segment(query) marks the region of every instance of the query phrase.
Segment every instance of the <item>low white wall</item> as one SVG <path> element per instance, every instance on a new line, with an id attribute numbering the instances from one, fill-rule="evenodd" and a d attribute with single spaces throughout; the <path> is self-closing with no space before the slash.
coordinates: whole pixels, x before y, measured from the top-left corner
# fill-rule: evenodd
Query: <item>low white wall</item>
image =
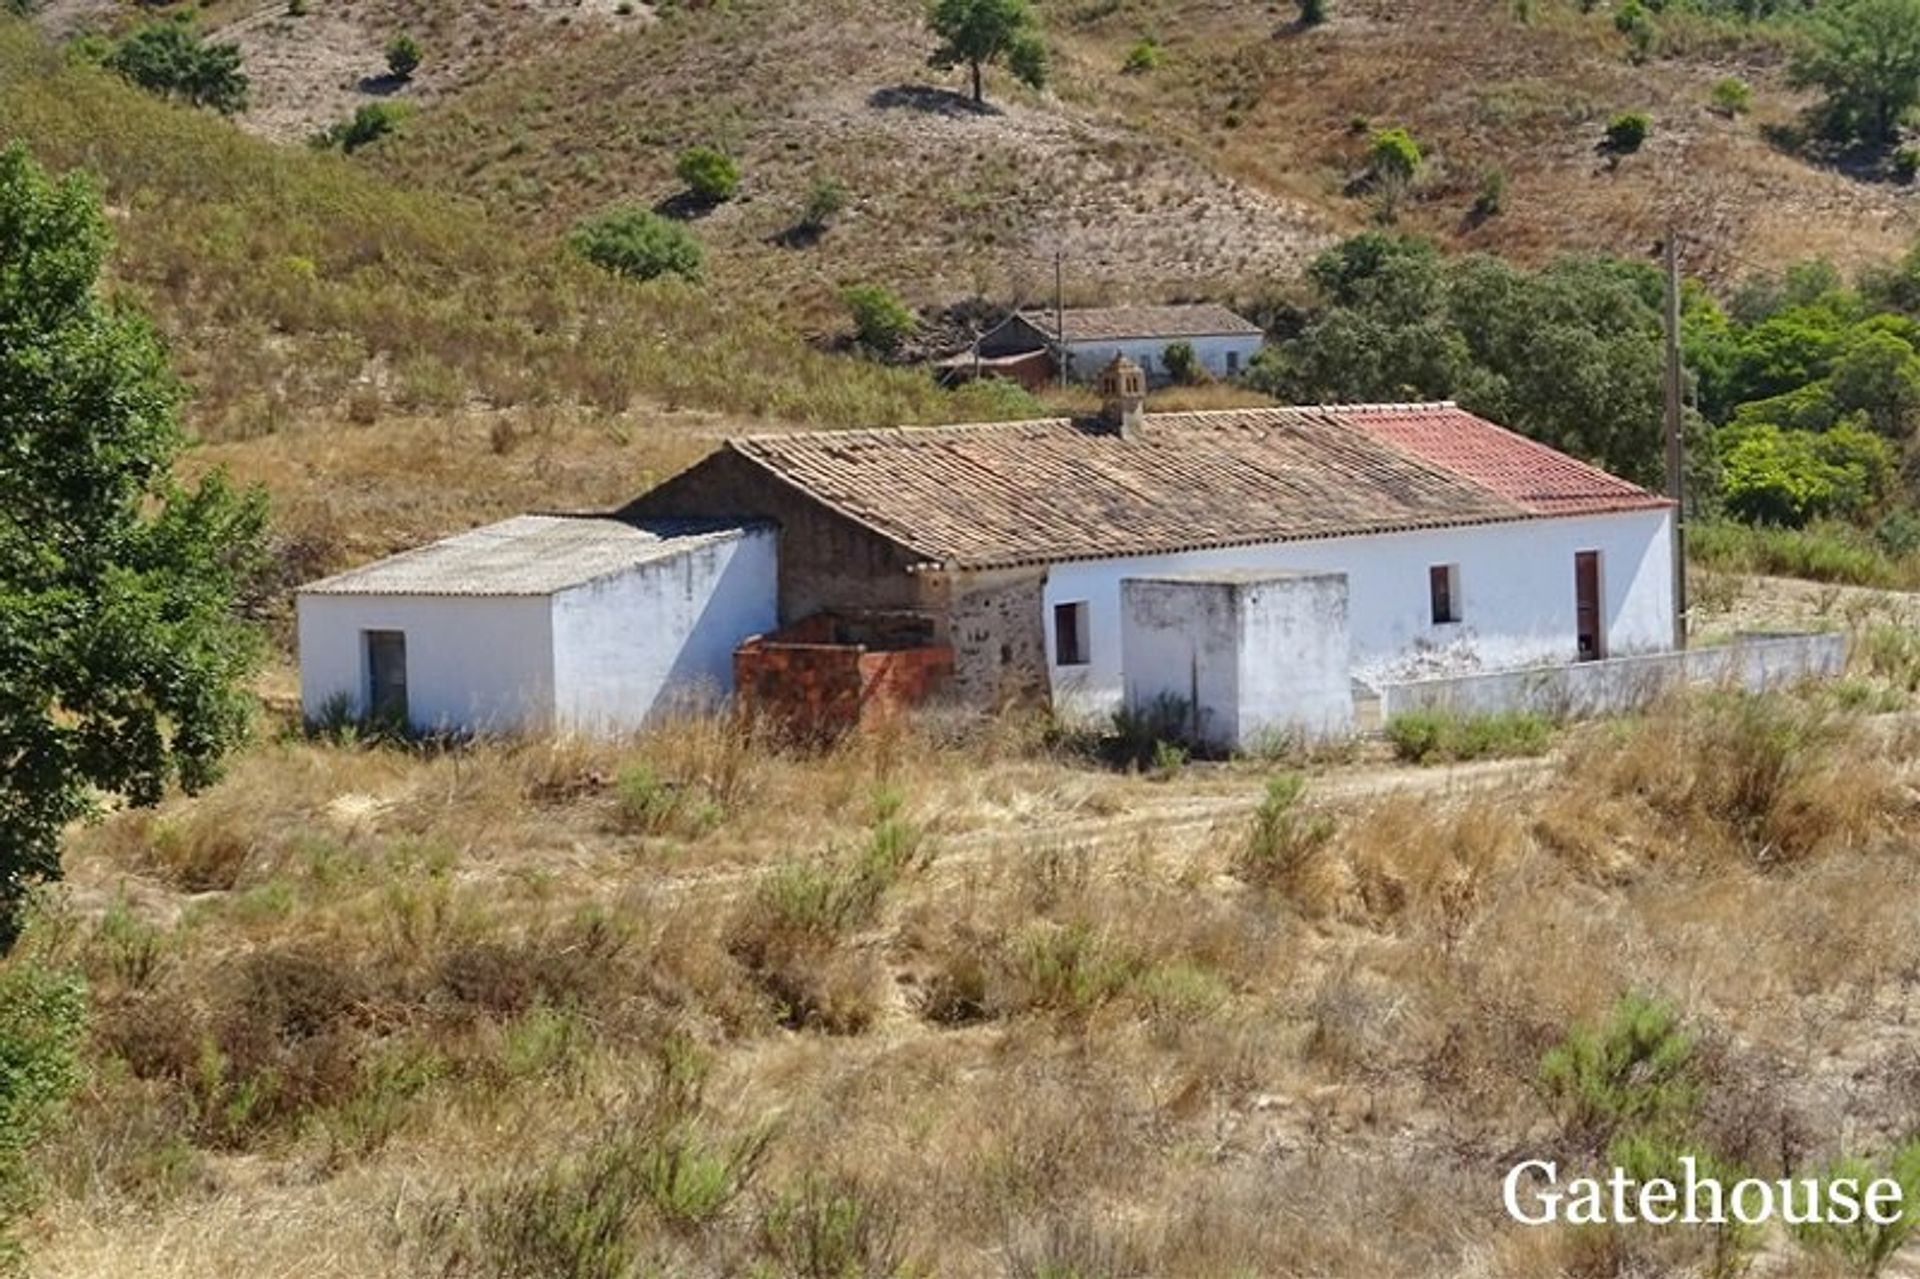
<path id="1" fill-rule="evenodd" d="M 1116 355 L 1124 355 L 1147 370 L 1151 382 L 1157 385 L 1169 380 L 1164 349 L 1178 341 L 1186 341 L 1192 346 L 1201 365 L 1217 380 L 1243 374 L 1264 343 L 1264 335 L 1256 334 L 1174 339 L 1160 339 L 1074 343 L 1068 348 L 1069 377 L 1080 382 L 1093 382 Z M 1238 353 L 1237 368 L 1229 371 L 1228 352 Z"/>
<path id="2" fill-rule="evenodd" d="M 703 703 L 732 691 L 732 653 L 745 638 L 776 629 L 778 593 L 776 535 L 771 528 L 751 528 L 736 538 L 705 544 L 557 594 L 552 603 L 556 725 L 593 734 L 633 730 L 658 714 Z"/>
<path id="3" fill-rule="evenodd" d="M 1816 678 L 1834 678 L 1844 673 L 1847 660 L 1847 638 L 1836 633 L 1786 636 L 1743 635 L 1732 643 L 1678 653 L 1649 654 L 1584 663 L 1386 684 L 1380 688 L 1382 718 L 1414 711 L 1444 710 L 1471 716 L 1524 711 L 1560 717 L 1577 717 L 1633 710 L 1681 684 L 1727 683 L 1753 692 Z"/>
<path id="4" fill-rule="evenodd" d="M 409 720 L 418 731 L 480 732 L 543 728 L 550 724 L 553 702 L 553 655 L 547 597 L 302 594 L 296 602 L 303 712 L 312 719 L 326 712 L 338 697 L 355 717 L 366 715 L 368 694 L 366 630 L 391 630 L 405 633 Z"/>
<path id="5" fill-rule="evenodd" d="M 1609 655 L 1662 651 L 1671 647 L 1671 560 L 1665 509 L 1327 540 L 1275 543 L 1170 555 L 1073 562 L 1050 567 L 1042 596 L 1054 706 L 1070 715 L 1106 714 L 1119 705 L 1123 690 L 1121 580 L 1225 569 L 1289 569 L 1344 573 L 1348 579 L 1352 674 L 1376 685 L 1430 675 L 1459 674 L 1572 660 L 1576 655 L 1574 553 L 1600 550 L 1602 607 Z M 1051 623 L 1055 604 L 1077 601 L 1088 603 L 1089 661 L 1085 666 L 1059 667 Z M 1428 570 L 1437 564 L 1458 564 L 1461 622 L 1437 625 L 1431 622 Z"/>

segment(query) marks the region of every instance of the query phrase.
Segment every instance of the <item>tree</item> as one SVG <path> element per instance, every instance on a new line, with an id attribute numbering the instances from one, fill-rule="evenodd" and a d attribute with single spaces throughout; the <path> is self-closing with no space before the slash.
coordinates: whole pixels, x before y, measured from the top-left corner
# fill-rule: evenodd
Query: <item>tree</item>
<path id="1" fill-rule="evenodd" d="M 1175 383 L 1182 385 L 1195 385 L 1207 381 L 1207 373 L 1200 361 L 1192 343 L 1187 341 L 1178 341 L 1168 344 L 1162 356 L 1168 373 Z"/>
<path id="2" fill-rule="evenodd" d="M 1832 0 L 1809 16 L 1811 39 L 1791 67 L 1792 78 L 1798 87 L 1818 87 L 1826 93 L 1826 122 L 1831 132 L 1881 145 L 1893 139 L 1901 115 L 1920 98 L 1920 0 Z"/>
<path id="3" fill-rule="evenodd" d="M 894 352 L 918 327 L 918 318 L 891 289 L 879 284 L 862 284 L 846 287 L 841 296 L 854 322 L 856 339 L 863 346 L 882 353 Z"/>
<path id="4" fill-rule="evenodd" d="M 1380 197 L 1382 217 L 1390 221 L 1396 216 L 1401 199 L 1417 177 L 1424 159 L 1421 148 L 1411 134 L 1403 127 L 1391 127 L 1375 131 L 1370 138 L 1368 172 Z"/>
<path id="5" fill-rule="evenodd" d="M 208 45 L 184 23 L 164 20 L 139 29 L 116 46 L 105 57 L 104 66 L 149 91 L 230 115 L 246 110 L 249 82 L 241 67 L 239 46 L 231 43 Z"/>
<path id="6" fill-rule="evenodd" d="M 697 199 L 707 204 L 717 204 L 731 199 L 738 189 L 741 175 L 737 162 L 725 152 L 709 146 L 693 146 L 681 152 L 676 163 L 676 174 Z"/>
<path id="7" fill-rule="evenodd" d="M 983 67 L 1004 59 L 1016 78 L 1034 88 L 1045 86 L 1048 70 L 1047 51 L 1027 0 L 936 0 L 929 23 L 942 42 L 930 59 L 930 65 L 942 70 L 965 64 L 971 71 L 972 100 L 977 107 L 983 104 Z"/>
<path id="8" fill-rule="evenodd" d="M 172 478 L 172 463 L 185 442 L 177 417 L 181 393 L 151 324 L 131 308 L 104 300 L 96 286 L 111 240 L 99 194 L 77 176 L 55 184 L 18 144 L 0 154 L 0 911 L 8 916 L 32 882 L 58 877 L 58 845 L 64 825 L 92 811 L 102 794 L 153 805 L 173 781 L 194 792 L 215 781 L 223 755 L 245 735 L 252 704 L 241 683 L 258 658 L 258 636 L 234 615 L 236 592 L 258 568 L 266 508 L 260 494 L 236 495 L 218 474 L 189 489 Z"/>
<path id="9" fill-rule="evenodd" d="M 419 41 L 410 34 L 404 32 L 393 36 L 386 48 L 386 60 L 391 76 L 401 81 L 409 81 L 424 59 L 424 51 Z"/>
<path id="10" fill-rule="evenodd" d="M 690 281 L 698 280 L 702 272 L 704 255 L 700 244 L 685 228 L 668 219 L 645 209 L 618 209 L 581 222 L 569 236 L 569 246 L 582 257 L 615 274 L 645 281 L 666 275 L 676 275 Z"/>

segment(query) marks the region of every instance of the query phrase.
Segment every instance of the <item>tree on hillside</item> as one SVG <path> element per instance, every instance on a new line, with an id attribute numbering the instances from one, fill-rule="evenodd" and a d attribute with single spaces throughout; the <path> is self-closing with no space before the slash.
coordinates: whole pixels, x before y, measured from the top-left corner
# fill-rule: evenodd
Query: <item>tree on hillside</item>
<path id="1" fill-rule="evenodd" d="M 1797 85 L 1818 87 L 1826 93 L 1826 124 L 1831 132 L 1879 144 L 1893 140 L 1901 115 L 1920 98 L 1920 0 L 1835 0 L 1817 9 L 1810 19 L 1811 40 L 1791 68 Z"/>
<path id="2" fill-rule="evenodd" d="M 1003 59 L 1016 78 L 1037 89 L 1046 83 L 1048 67 L 1047 51 L 1027 0 L 936 0 L 928 22 L 943 42 L 930 59 L 930 65 L 941 70 L 963 65 L 970 67 L 972 98 L 976 106 L 983 104 L 983 67 Z"/>
<path id="3" fill-rule="evenodd" d="M 232 43 L 209 45 L 182 22 L 164 20 L 138 30 L 114 47 L 103 60 L 106 67 L 150 92 L 176 98 L 229 115 L 246 110 L 249 82 L 241 67 L 240 48 Z"/>
<path id="4" fill-rule="evenodd" d="M 258 495 L 237 496 L 218 475 L 188 489 L 173 478 L 172 465 L 185 440 L 177 417 L 181 393 L 151 324 L 128 307 L 105 300 L 96 286 L 111 242 L 99 194 L 77 176 L 55 184 L 18 144 L 0 153 L 0 913 L 9 921 L 25 888 L 58 875 L 61 830 L 107 795 L 151 805 L 176 781 L 190 791 L 209 785 L 249 721 L 250 701 L 241 685 L 258 652 L 256 635 L 234 615 L 235 592 L 258 565 L 266 509 Z"/>

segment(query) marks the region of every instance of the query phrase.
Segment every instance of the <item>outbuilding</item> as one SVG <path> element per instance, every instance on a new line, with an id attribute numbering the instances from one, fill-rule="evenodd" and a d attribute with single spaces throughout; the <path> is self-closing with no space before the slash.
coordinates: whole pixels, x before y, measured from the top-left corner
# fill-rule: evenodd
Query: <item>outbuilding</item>
<path id="1" fill-rule="evenodd" d="M 777 604 L 775 530 L 763 523 L 703 520 L 631 520 L 612 516 L 526 515 L 472 531 L 310 584 L 296 594 L 303 708 L 312 721 L 338 717 L 390 720 L 420 732 L 485 733 L 557 730 L 610 734 L 634 729 L 665 713 L 731 692 L 733 650 L 747 636 L 774 628 Z"/>
<path id="2" fill-rule="evenodd" d="M 1002 374 L 1026 382 L 1039 361 L 1051 370 L 1063 368 L 1069 380 L 1091 384 L 1114 359 L 1123 357 L 1141 368 L 1153 386 L 1174 380 L 1167 351 L 1178 342 L 1191 349 L 1199 369 L 1214 380 L 1232 380 L 1245 372 L 1265 341 L 1261 327 L 1217 303 L 1179 305 L 1021 310 L 981 336 L 975 350 L 946 362 L 952 369 L 1019 370 Z"/>

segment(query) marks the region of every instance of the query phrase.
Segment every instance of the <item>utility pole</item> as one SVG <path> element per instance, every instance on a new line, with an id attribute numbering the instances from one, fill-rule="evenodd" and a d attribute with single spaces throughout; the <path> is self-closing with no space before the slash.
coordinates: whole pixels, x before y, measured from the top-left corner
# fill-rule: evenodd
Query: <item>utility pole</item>
<path id="1" fill-rule="evenodd" d="M 1671 546 L 1673 593 L 1673 641 L 1676 651 L 1687 648 L 1687 598 L 1685 528 L 1685 454 L 1683 436 L 1680 277 L 1677 227 L 1668 224 L 1664 243 L 1665 289 L 1665 369 L 1664 383 L 1667 491 L 1674 504 L 1671 516 Z"/>
<path id="2" fill-rule="evenodd" d="M 1056 328 L 1058 384 L 1063 391 L 1068 385 L 1068 359 L 1064 320 L 1063 266 L 1064 248 L 1062 241 L 1056 243 L 1055 258 L 1055 276 L 1054 305 Z"/>

